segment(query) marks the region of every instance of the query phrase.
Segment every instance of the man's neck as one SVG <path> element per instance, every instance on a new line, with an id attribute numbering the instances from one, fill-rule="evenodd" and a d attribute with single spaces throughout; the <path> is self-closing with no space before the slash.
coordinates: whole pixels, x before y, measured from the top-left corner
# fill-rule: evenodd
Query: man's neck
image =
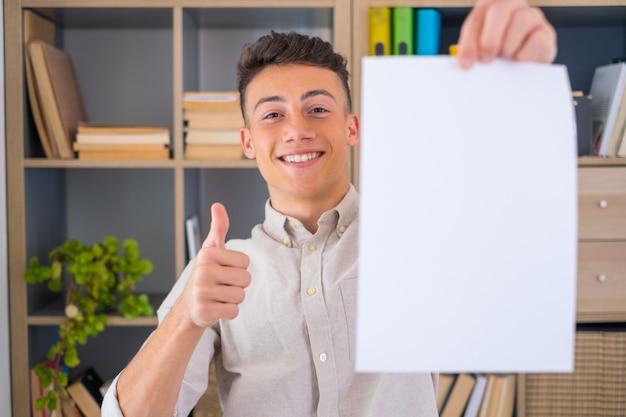
<path id="1" fill-rule="evenodd" d="M 337 206 L 345 196 L 349 189 L 350 185 L 346 183 L 346 187 L 343 190 L 321 196 L 319 195 L 303 197 L 301 196 L 286 196 L 279 193 L 272 193 L 270 190 L 270 201 L 273 208 L 283 214 L 296 219 L 300 221 L 309 232 L 314 233 L 318 230 L 318 221 L 323 214 Z"/>

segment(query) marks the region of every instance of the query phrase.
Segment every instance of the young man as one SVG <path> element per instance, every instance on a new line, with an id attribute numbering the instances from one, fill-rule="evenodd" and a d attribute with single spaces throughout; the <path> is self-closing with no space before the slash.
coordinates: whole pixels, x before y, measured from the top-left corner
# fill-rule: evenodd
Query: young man
<path id="1" fill-rule="evenodd" d="M 250 239 L 224 242 L 229 225 L 225 208 L 219 203 L 213 204 L 211 230 L 194 262 L 189 264 L 160 308 L 158 328 L 109 389 L 103 407 L 103 416 L 186 416 L 207 387 L 209 361 L 215 356 L 219 389 L 225 416 L 437 416 L 436 403 L 437 375 L 425 374 L 358 374 L 354 372 L 354 343 L 358 216 L 357 193 L 348 180 L 347 161 L 349 149 L 359 141 L 359 118 L 352 113 L 345 60 L 326 42 L 294 34 L 271 33 L 246 48 L 238 64 L 239 86 L 245 125 L 240 134 L 245 155 L 256 160 L 269 189 L 265 223 L 254 228 Z M 529 7 L 524 0 L 479 0 L 462 27 L 458 54 L 460 66 L 469 67 L 477 60 L 488 62 L 496 57 L 551 63 L 556 54 L 555 32 L 538 9 Z"/>

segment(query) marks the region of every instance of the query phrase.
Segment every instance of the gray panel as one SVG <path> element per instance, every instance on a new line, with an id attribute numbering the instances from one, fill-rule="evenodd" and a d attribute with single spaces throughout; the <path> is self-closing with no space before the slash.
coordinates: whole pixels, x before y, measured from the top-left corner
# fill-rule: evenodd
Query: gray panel
<path id="1" fill-rule="evenodd" d="M 262 222 L 264 218 L 264 206 L 268 196 L 267 186 L 257 169 L 244 169 L 240 170 L 224 169 L 201 170 L 200 189 L 202 216 L 200 217 L 203 236 L 208 233 L 211 220 L 210 207 L 214 202 L 221 202 L 226 207 L 230 221 L 230 228 L 226 239 L 237 238 L 246 238 L 250 236 L 250 232 L 253 226 Z"/>
<path id="2" fill-rule="evenodd" d="M 173 126 L 173 42 L 171 29 L 89 29 L 77 28 L 63 31 L 63 47 L 73 58 L 80 87 L 90 121 L 102 123 L 143 124 Z"/>
<path id="3" fill-rule="evenodd" d="M 163 293 L 168 291 L 175 279 L 174 254 L 174 212 L 173 171 L 166 169 L 74 169 L 67 172 L 67 238 L 75 238 L 87 243 L 100 242 L 107 235 L 115 235 L 121 240 L 128 238 L 134 238 L 138 241 L 141 255 L 151 260 L 154 265 L 154 271 L 138 284 L 137 290 L 141 292 Z"/>
<path id="4" fill-rule="evenodd" d="M 236 65 L 242 50 L 245 44 L 253 42 L 259 37 L 268 33 L 270 28 L 265 29 L 201 29 L 199 33 L 200 40 L 199 45 L 200 73 L 200 89 L 206 91 L 214 91 L 237 90 L 236 73 Z M 330 29 L 318 28 L 319 29 L 305 28 L 284 25 L 273 29 L 280 30 L 293 30 L 313 36 L 319 36 L 325 40 L 332 41 Z"/>

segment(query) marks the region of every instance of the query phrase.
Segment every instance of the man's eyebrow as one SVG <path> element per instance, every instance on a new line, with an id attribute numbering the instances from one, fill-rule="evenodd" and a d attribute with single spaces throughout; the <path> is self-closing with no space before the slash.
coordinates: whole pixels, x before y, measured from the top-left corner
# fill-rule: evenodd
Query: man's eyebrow
<path id="1" fill-rule="evenodd" d="M 335 97 L 328 91 L 323 89 L 318 89 L 316 90 L 312 90 L 305 93 L 301 96 L 301 100 L 305 100 L 311 97 L 317 96 L 318 95 L 322 95 L 326 96 L 330 98 L 334 101 L 336 101 Z"/>
<path id="2" fill-rule="evenodd" d="M 255 105 L 253 110 L 255 110 L 261 105 L 268 102 L 284 102 L 286 101 L 283 97 L 279 96 L 268 96 L 260 99 Z"/>

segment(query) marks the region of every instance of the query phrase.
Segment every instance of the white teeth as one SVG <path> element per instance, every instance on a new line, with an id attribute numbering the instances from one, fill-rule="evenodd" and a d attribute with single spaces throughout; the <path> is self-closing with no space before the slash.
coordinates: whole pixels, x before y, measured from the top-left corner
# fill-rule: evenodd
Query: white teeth
<path id="1" fill-rule="evenodd" d="M 305 162 L 318 157 L 320 153 L 314 152 L 311 153 L 291 155 L 289 155 L 285 156 L 284 159 L 286 162 L 295 163 Z"/>

